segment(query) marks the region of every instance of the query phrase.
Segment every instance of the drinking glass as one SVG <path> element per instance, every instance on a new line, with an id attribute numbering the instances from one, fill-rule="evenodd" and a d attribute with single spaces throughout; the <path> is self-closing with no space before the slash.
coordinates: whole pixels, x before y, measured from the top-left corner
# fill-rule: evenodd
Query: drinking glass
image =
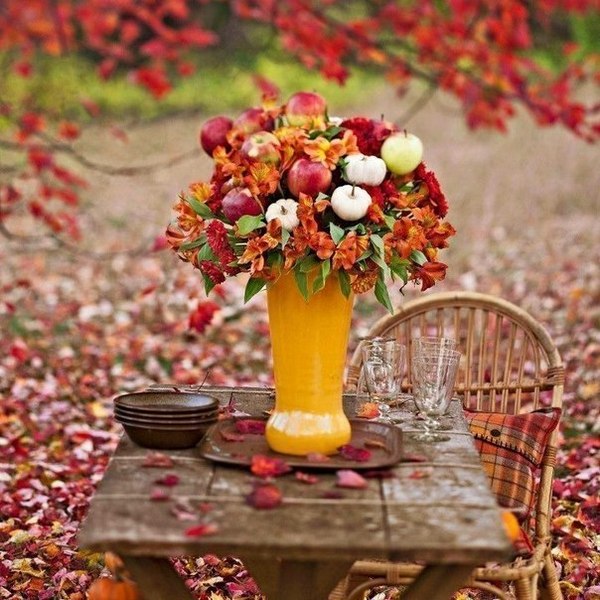
<path id="1" fill-rule="evenodd" d="M 423 433 L 414 436 L 417 440 L 429 443 L 449 440 L 449 436 L 436 432 L 439 425 L 438 418 L 445 413 L 449 405 L 452 395 L 461 353 L 453 352 L 434 355 L 413 355 L 411 362 L 411 370 L 413 385 L 414 400 L 418 409 L 425 417 Z"/>
<path id="2" fill-rule="evenodd" d="M 398 415 L 393 415 L 390 406 L 401 394 L 401 386 L 405 353 L 405 347 L 392 339 L 374 338 L 363 343 L 362 350 L 363 360 L 362 373 L 369 396 L 377 405 L 380 415 L 380 419 L 385 422 L 398 422 Z"/>
<path id="3" fill-rule="evenodd" d="M 456 349 L 457 341 L 451 338 L 441 337 L 421 337 L 413 339 L 413 356 L 420 356 L 432 358 L 436 358 L 442 356 L 458 356 L 460 359 L 460 354 Z M 453 429 L 451 425 L 442 423 L 438 420 L 437 430 L 445 431 Z M 417 428 L 423 428 L 423 421 L 417 419 L 412 424 Z M 453 387 L 448 388 L 449 402 L 453 399 Z"/>

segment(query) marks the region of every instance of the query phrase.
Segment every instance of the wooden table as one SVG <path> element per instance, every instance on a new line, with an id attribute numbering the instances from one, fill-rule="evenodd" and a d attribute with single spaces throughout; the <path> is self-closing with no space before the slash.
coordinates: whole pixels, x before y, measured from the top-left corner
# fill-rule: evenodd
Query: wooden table
<path id="1" fill-rule="evenodd" d="M 428 565 L 403 596 L 403 600 L 447 600 L 467 579 L 474 566 L 487 561 L 500 561 L 510 558 L 513 549 L 501 525 L 499 510 L 479 461 L 458 402 L 451 403 L 452 428 L 449 441 L 426 445 L 412 440 L 409 428 L 403 425 L 406 454 L 427 457 L 424 462 L 401 462 L 393 468 L 395 478 L 369 480 L 367 489 L 335 489 L 335 473 L 320 474 L 317 485 L 302 484 L 290 474 L 276 479 L 285 499 L 282 505 L 272 510 L 258 510 L 246 504 L 245 498 L 252 488 L 252 477 L 247 469 L 217 465 L 200 457 L 197 449 L 164 452 L 175 460 L 174 466 L 164 470 L 140 467 L 149 450 L 137 447 L 124 436 L 91 503 L 89 514 L 78 537 L 82 548 L 119 553 L 140 586 L 145 600 L 188 600 L 192 597 L 166 557 L 212 553 L 240 557 L 269 600 L 323 600 L 356 558 L 381 558 L 396 561 L 423 561 Z M 183 533 L 194 523 L 178 521 L 169 508 L 176 497 L 198 504 L 208 502 L 215 508 L 203 518 L 219 527 L 215 535 L 192 538 Z M 255 388 L 203 388 L 226 403 L 233 397 L 237 408 L 258 416 L 273 404 L 273 391 Z M 154 481 L 165 472 L 178 474 L 181 482 L 170 490 L 172 498 L 168 503 L 149 500 Z M 353 414 L 355 398 L 344 398 L 348 414 Z M 326 497 L 334 489 L 343 493 L 343 498 Z"/>

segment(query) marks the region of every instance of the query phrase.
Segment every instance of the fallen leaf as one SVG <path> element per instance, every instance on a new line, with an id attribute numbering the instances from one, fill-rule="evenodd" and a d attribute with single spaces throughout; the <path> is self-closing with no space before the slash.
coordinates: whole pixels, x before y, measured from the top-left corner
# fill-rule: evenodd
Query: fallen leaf
<path id="1" fill-rule="evenodd" d="M 231 431 L 226 431 L 221 429 L 219 433 L 222 439 L 228 442 L 241 442 L 246 439 L 244 435 L 240 433 L 238 433 Z"/>
<path id="2" fill-rule="evenodd" d="M 318 477 L 312 474 L 307 473 L 299 471 L 296 471 L 295 476 L 296 480 L 306 484 L 314 484 L 318 483 L 319 479 Z"/>
<path id="3" fill-rule="evenodd" d="M 268 483 L 256 485 L 250 494 L 246 498 L 247 504 L 258 509 L 271 509 L 281 505 L 283 498 L 282 494 L 278 487 L 273 484 Z"/>
<path id="4" fill-rule="evenodd" d="M 365 462 L 369 461 L 372 455 L 371 451 L 367 449 L 363 448 L 359 448 L 354 446 L 350 444 L 343 445 L 338 450 L 341 456 L 347 460 L 358 462 Z"/>
<path id="5" fill-rule="evenodd" d="M 157 452 L 151 452 L 146 455 L 142 466 L 148 468 L 165 468 L 172 467 L 174 463 L 172 458 L 167 455 L 163 453 Z"/>
<path id="6" fill-rule="evenodd" d="M 376 403 L 374 402 L 363 402 L 358 408 L 356 412 L 356 416 L 360 418 L 369 419 L 373 419 L 379 417 L 380 413 Z"/>
<path id="7" fill-rule="evenodd" d="M 201 537 L 213 535 L 218 532 L 218 525 L 211 523 L 206 524 L 201 524 L 190 527 L 185 530 L 186 537 Z"/>
<path id="8" fill-rule="evenodd" d="M 324 454 L 315 452 L 311 452 L 306 455 L 306 458 L 308 462 L 313 463 L 325 463 L 330 461 L 331 459 L 330 457 Z"/>
<path id="9" fill-rule="evenodd" d="M 235 421 L 235 427 L 237 432 L 243 434 L 251 434 L 264 435 L 265 431 L 266 421 L 251 419 L 243 419 Z"/>
<path id="10" fill-rule="evenodd" d="M 263 455 L 252 455 L 250 470 L 256 476 L 264 478 L 281 476 L 291 471 L 291 466 L 282 459 L 274 457 L 270 457 Z"/>
<path id="11" fill-rule="evenodd" d="M 169 473 L 160 478 L 156 479 L 154 483 L 160 485 L 168 487 L 172 487 L 178 484 L 180 480 L 179 476 L 173 473 Z"/>
<path id="12" fill-rule="evenodd" d="M 339 487 L 360 489 L 368 487 L 368 481 L 355 471 L 346 469 L 336 471 L 336 486 Z"/>

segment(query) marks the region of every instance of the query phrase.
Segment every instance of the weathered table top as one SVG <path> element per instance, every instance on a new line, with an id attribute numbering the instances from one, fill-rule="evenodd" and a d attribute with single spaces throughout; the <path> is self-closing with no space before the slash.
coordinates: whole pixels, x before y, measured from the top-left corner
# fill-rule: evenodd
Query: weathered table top
<path id="1" fill-rule="evenodd" d="M 109 550 L 129 556 L 161 557 L 210 553 L 251 558 L 258 561 L 281 559 L 296 561 L 351 561 L 362 558 L 420 561 L 437 564 L 469 565 L 508 558 L 512 549 L 499 520 L 499 509 L 489 487 L 458 402 L 452 402 L 450 441 L 427 445 L 414 441 L 407 426 L 403 424 L 405 453 L 409 458 L 424 457 L 423 462 L 405 461 L 393 467 L 394 478 L 370 479 L 367 489 L 335 489 L 335 474 L 318 472 L 319 483 L 309 485 L 299 482 L 292 474 L 277 478 L 277 484 L 283 493 L 283 505 L 271 510 L 259 510 L 248 505 L 244 499 L 251 490 L 254 478 L 247 469 L 210 463 L 201 457 L 197 449 L 163 452 L 173 458 L 174 466 L 164 469 L 142 468 L 142 463 L 150 451 L 135 445 L 124 436 L 92 501 L 88 516 L 79 535 L 80 546 L 96 550 Z M 272 391 L 253 388 L 203 388 L 226 402 L 233 398 L 236 409 L 258 415 L 273 404 Z M 170 499 L 164 502 L 150 500 L 155 480 L 165 473 L 177 473 L 180 483 L 169 489 Z M 213 509 L 193 521 L 182 521 L 175 516 L 173 507 L 180 500 L 197 507 L 209 502 Z M 185 531 L 199 522 L 215 524 L 218 529 L 212 536 L 187 537 Z M 355 398 L 347 397 L 345 406 L 349 414 L 353 413 Z M 343 497 L 329 497 L 334 490 Z M 412 418 L 407 407 L 407 424 Z"/>

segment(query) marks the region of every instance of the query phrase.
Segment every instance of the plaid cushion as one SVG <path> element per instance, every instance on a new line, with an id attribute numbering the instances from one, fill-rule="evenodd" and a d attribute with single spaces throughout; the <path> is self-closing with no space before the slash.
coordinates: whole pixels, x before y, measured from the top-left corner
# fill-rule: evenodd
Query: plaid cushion
<path id="1" fill-rule="evenodd" d="M 491 486 L 501 506 L 512 509 L 522 517 L 527 516 L 533 507 L 534 499 L 535 474 L 541 464 L 549 436 L 559 423 L 560 409 L 542 409 L 531 413 L 514 415 L 500 413 L 478 412 L 465 410 L 466 417 L 484 468 L 491 480 Z"/>

